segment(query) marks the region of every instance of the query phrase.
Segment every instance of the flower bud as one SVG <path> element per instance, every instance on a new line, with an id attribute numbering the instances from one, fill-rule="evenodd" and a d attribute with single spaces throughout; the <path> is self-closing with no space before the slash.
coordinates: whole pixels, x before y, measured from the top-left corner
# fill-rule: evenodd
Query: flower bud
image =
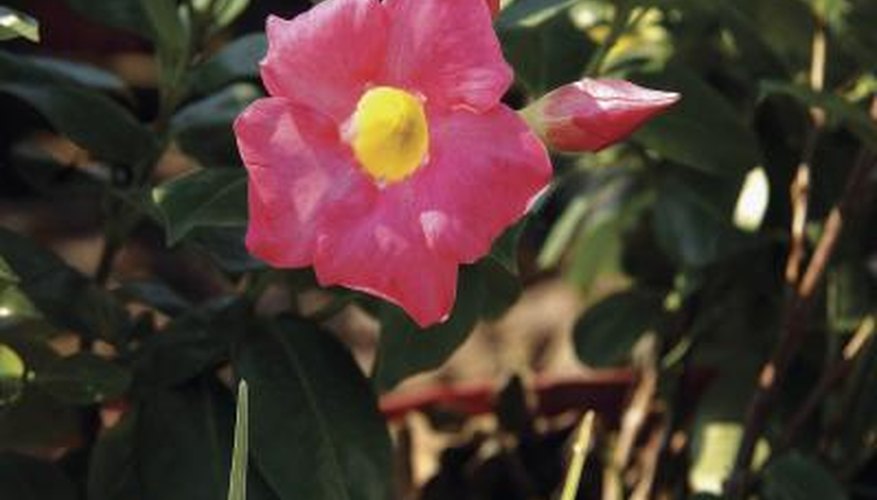
<path id="1" fill-rule="evenodd" d="M 579 81 L 562 86 L 550 92 L 520 112 L 548 146 L 556 150 L 569 152 L 598 151 L 625 138 L 648 120 L 677 102 L 680 97 L 677 93 L 648 89 L 623 80 L 585 78 Z"/>

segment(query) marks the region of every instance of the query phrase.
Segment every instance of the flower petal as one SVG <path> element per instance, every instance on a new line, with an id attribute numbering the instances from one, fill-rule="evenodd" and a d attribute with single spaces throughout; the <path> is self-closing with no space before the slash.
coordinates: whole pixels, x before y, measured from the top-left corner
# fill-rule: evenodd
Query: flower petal
<path id="1" fill-rule="evenodd" d="M 543 145 L 516 113 L 502 104 L 484 113 L 475 113 L 465 110 L 430 116 L 431 144 L 429 164 L 410 180 L 416 192 L 419 222 L 431 248 L 460 262 L 473 262 L 488 252 L 494 239 L 524 214 L 530 203 L 549 183 L 552 173 L 550 161 Z"/>
<path id="2" fill-rule="evenodd" d="M 262 79 L 270 94 L 287 98 L 299 104 L 312 107 L 333 117 L 341 124 L 353 110 L 366 85 L 375 79 L 384 61 L 387 28 L 385 12 L 377 0 L 333 0 L 320 3 L 308 11 L 289 21 L 270 15 L 267 22 L 268 53 L 261 64 Z"/>
<path id="3" fill-rule="evenodd" d="M 314 260 L 314 268 L 320 285 L 341 285 L 375 295 L 396 304 L 405 310 L 419 326 L 426 327 L 446 319 L 452 309 L 456 292 L 457 263 L 437 254 L 427 247 L 422 233 L 410 211 L 411 206 L 400 203 L 410 191 L 406 185 L 398 189 L 389 189 L 373 195 L 378 198 L 372 209 L 356 210 L 351 206 L 331 211 L 326 224 L 333 229 L 320 238 Z"/>
<path id="4" fill-rule="evenodd" d="M 497 103 L 511 83 L 513 74 L 511 69 L 503 58 L 499 43 L 491 23 L 491 14 L 484 0 L 386 0 L 384 5 L 389 16 L 390 27 L 387 49 L 386 83 L 421 92 L 432 103 L 447 107 L 463 104 L 483 111 Z"/>
<path id="5" fill-rule="evenodd" d="M 522 112 L 549 146 L 560 151 L 597 151 L 625 138 L 651 118 L 674 104 L 681 97 L 676 93 L 648 89 L 623 80 L 585 78 L 577 82 L 565 85 L 550 92 Z"/>
<path id="6" fill-rule="evenodd" d="M 268 98 L 255 101 L 235 121 L 234 127 L 240 152 L 249 174 L 248 188 L 250 217 L 246 239 L 247 248 L 255 256 L 276 267 L 301 267 L 311 263 L 324 207 L 356 190 L 358 183 L 363 182 L 350 154 L 341 144 L 336 125 L 326 117 L 282 98 Z"/>

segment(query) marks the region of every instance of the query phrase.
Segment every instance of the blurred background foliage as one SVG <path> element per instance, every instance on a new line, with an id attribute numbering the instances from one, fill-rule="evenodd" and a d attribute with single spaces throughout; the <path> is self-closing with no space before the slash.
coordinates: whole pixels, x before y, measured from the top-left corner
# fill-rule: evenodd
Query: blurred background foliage
<path id="1" fill-rule="evenodd" d="M 871 0 L 514 0 L 504 5 L 494 24 L 517 79 L 506 100 L 517 108 L 581 76 L 616 77 L 683 94 L 682 102 L 621 144 L 590 155 L 554 155 L 555 183 L 530 216 L 501 237 L 488 257 L 462 269 L 457 302 L 450 321 L 421 332 L 397 307 L 342 289 L 318 290 L 312 272 L 271 270 L 247 255 L 242 243 L 246 214 L 246 179 L 229 124 L 246 105 L 263 94 L 256 64 L 267 48 L 262 25 L 268 12 L 288 18 L 310 6 L 295 0 L 6 0 L 0 10 L 0 409 L 0 497 L 18 500 L 220 499 L 227 494 L 232 456 L 236 380 L 248 381 L 249 463 L 234 476 L 250 499 L 388 499 L 682 498 L 877 499 L 877 345 L 872 341 L 877 293 L 877 210 L 875 206 L 877 4 Z M 518 367 L 518 376 L 467 386 L 441 384 L 402 393 L 393 389 L 416 374 L 440 368 L 478 328 L 498 322 L 520 298 L 547 280 L 568 283 L 583 300 L 581 314 L 560 338 L 579 358 L 572 378 L 556 378 L 534 366 Z M 578 418 L 589 409 L 597 413 L 573 449 L 587 458 L 566 472 L 567 449 Z M 424 442 L 442 433 L 430 474 L 417 473 Z M 375 336 L 356 334 L 363 322 Z"/>

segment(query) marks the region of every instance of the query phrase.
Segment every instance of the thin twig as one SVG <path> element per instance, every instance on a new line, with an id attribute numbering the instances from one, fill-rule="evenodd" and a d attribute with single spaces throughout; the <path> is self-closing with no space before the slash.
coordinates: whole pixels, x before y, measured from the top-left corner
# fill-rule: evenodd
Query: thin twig
<path id="1" fill-rule="evenodd" d="M 871 339 L 875 329 L 875 322 L 873 317 L 868 317 L 859 327 L 853 337 L 845 346 L 841 358 L 831 365 L 825 372 L 805 401 L 795 413 L 791 421 L 780 440 L 778 450 L 783 450 L 790 447 L 800 430 L 813 414 L 820 403 L 829 392 L 833 388 L 848 375 L 852 368 L 856 357 L 860 354 Z"/>
<path id="2" fill-rule="evenodd" d="M 802 264 L 806 253 L 806 236 L 805 232 L 808 212 L 811 170 L 811 166 L 820 135 L 825 124 L 825 114 L 823 110 L 812 106 L 809 111 L 811 119 L 811 124 L 806 137 L 801 159 L 790 187 L 790 195 L 792 207 L 791 242 L 785 273 L 786 283 L 793 288 L 799 281 Z M 826 40 L 824 28 L 818 27 L 813 36 L 810 76 L 810 87 L 815 92 L 821 92 L 824 86 L 824 80 L 826 53 Z"/>
<path id="3" fill-rule="evenodd" d="M 727 487 L 727 495 L 731 498 L 744 498 L 749 482 L 749 470 L 756 444 L 766 424 L 777 389 L 796 354 L 806 332 L 807 321 L 816 289 L 821 282 L 839 240 L 845 220 L 850 218 L 855 205 L 861 198 L 861 192 L 867 187 L 868 177 L 877 165 L 872 155 L 863 150 L 850 174 L 843 194 L 837 204 L 832 210 L 816 248 L 800 283 L 795 290 L 787 311 L 782 337 L 773 354 L 760 373 L 757 387 L 747 411 L 743 437 Z M 872 114 L 877 114 L 877 99 L 872 107 Z"/>

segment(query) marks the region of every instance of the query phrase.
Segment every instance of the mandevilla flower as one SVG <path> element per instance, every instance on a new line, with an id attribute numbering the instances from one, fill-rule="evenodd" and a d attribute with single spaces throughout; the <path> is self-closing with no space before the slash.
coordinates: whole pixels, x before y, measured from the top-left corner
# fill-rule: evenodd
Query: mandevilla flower
<path id="1" fill-rule="evenodd" d="M 268 52 L 261 65 L 262 79 L 271 97 L 255 101 L 234 123 L 239 149 L 249 173 L 249 222 L 246 241 L 250 253 L 277 267 L 312 266 L 321 285 L 338 284 L 377 295 L 404 308 L 421 327 L 446 319 L 453 305 L 459 264 L 473 262 L 488 252 L 494 239 L 525 212 L 531 201 L 549 182 L 552 170 L 544 146 L 516 113 L 498 101 L 512 81 L 512 71 L 503 59 L 485 0 L 326 0 L 290 22 L 272 16 L 267 22 Z"/>
<path id="2" fill-rule="evenodd" d="M 623 80 L 586 78 L 577 82 L 568 84 L 551 91 L 521 112 L 549 147 L 559 151 L 598 151 L 626 137 L 655 115 L 662 112 L 679 100 L 680 96 L 676 93 L 647 89 Z"/>

